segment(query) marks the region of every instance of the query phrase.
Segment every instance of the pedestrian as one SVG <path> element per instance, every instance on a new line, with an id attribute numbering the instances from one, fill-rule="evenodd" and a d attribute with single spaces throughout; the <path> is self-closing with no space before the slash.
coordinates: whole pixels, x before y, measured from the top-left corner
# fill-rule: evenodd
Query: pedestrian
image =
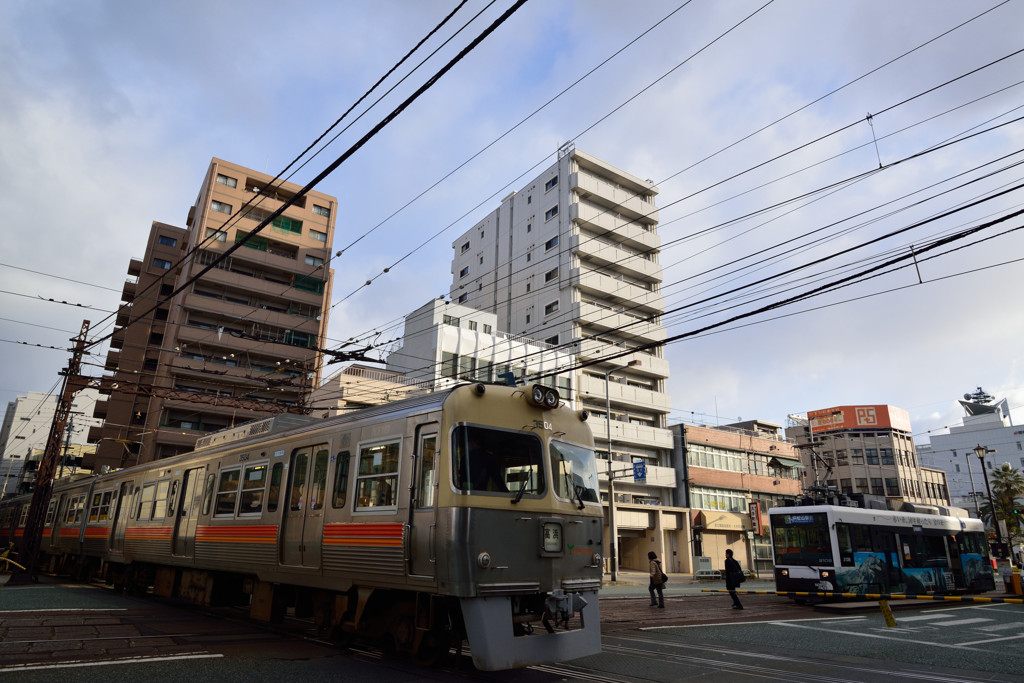
<path id="1" fill-rule="evenodd" d="M 740 563 L 733 558 L 733 552 L 730 548 L 726 550 L 725 569 L 726 586 L 733 601 L 732 609 L 744 609 L 737 595 L 736 590 L 743 581 L 744 577 Z"/>
<path id="2" fill-rule="evenodd" d="M 655 607 L 664 608 L 664 596 L 663 592 L 664 584 L 664 575 L 662 569 L 660 560 L 658 560 L 655 552 L 651 551 L 648 553 L 650 576 L 650 580 L 649 589 L 651 601 L 650 606 Z M 657 601 L 654 594 L 657 593 Z"/>

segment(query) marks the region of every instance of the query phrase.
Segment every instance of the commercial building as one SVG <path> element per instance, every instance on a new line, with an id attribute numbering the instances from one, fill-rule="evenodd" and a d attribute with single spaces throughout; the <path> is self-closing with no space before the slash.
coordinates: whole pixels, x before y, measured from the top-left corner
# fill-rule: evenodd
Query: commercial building
<path id="1" fill-rule="evenodd" d="M 119 467 L 166 457 L 190 450 L 200 435 L 298 406 L 319 383 L 321 370 L 319 360 L 327 324 L 332 274 L 328 266 L 337 209 L 336 199 L 311 191 L 230 255 L 224 254 L 302 189 L 291 183 L 272 185 L 270 176 L 215 158 L 209 167 L 184 228 L 153 222 L 143 259 L 131 260 L 105 368 L 112 372 L 103 388 L 111 397 L 97 404 L 95 416 L 105 418 L 104 426 L 90 431 L 90 441 L 99 443 L 95 459 L 85 465 Z"/>
<path id="2" fill-rule="evenodd" d="M 894 509 L 902 502 L 936 505 L 950 505 L 948 486 L 943 471 L 920 465 L 912 436 L 909 415 L 905 410 L 890 405 L 857 405 L 827 408 L 808 412 L 806 416 L 792 415 L 785 434 L 801 448 L 801 458 L 810 484 L 831 486 L 848 495 L 860 494 L 887 498 Z"/>
<path id="3" fill-rule="evenodd" d="M 968 510 L 978 517 L 978 510 L 987 502 L 982 465 L 973 451 L 979 445 L 996 451 L 985 456 L 984 466 L 990 471 L 1004 462 L 1019 470 L 1024 470 L 1024 428 L 1013 425 L 1006 398 L 998 402 L 979 387 L 976 393 L 966 395 L 959 402 L 964 412 L 961 425 L 950 426 L 948 434 L 931 434 L 928 443 L 917 445 L 917 451 L 922 463 L 943 471 L 946 475 L 953 504 Z"/>
<path id="4" fill-rule="evenodd" d="M 0 497 L 19 492 L 19 483 L 25 483 L 24 471 L 33 453 L 44 452 L 57 406 L 57 395 L 38 392 L 29 392 L 8 404 L 0 434 Z M 73 400 L 67 428 L 61 442 L 69 452 L 78 453 L 85 442 L 89 429 L 101 422 L 91 416 L 100 394 L 92 388 L 77 392 Z M 32 465 L 28 465 L 29 471 L 34 469 Z M 34 476 L 28 477 L 30 483 Z"/>
<path id="5" fill-rule="evenodd" d="M 694 568 L 704 563 L 707 568 L 723 570 L 726 549 L 731 549 L 744 568 L 770 573 L 773 567 L 767 513 L 769 509 L 802 497 L 802 467 L 798 450 L 783 437 L 781 425 L 754 420 L 719 427 L 678 424 L 671 427 L 676 438 L 673 460 L 680 478 L 679 489 L 683 506 L 689 508 L 690 542 Z"/>
<path id="6" fill-rule="evenodd" d="M 617 504 L 639 506 L 675 506 L 675 475 L 669 463 L 673 437 L 666 424 L 671 402 L 664 386 L 670 371 L 658 343 L 666 338 L 660 319 L 664 311 L 659 260 L 658 211 L 654 202 L 658 187 L 569 145 L 560 148 L 556 162 L 520 189 L 506 197 L 497 208 L 453 242 L 451 298 L 458 303 L 495 314 L 498 329 L 540 340 L 573 355 L 575 368 L 568 372 L 577 406 L 589 411 L 600 458 L 611 459 L 611 467 L 601 467 L 607 501 L 608 470 L 624 478 L 614 486 Z M 658 520 L 640 512 L 632 516 L 623 514 L 622 565 L 645 567 L 647 549 L 662 553 L 674 541 L 676 520 L 668 520 L 669 529 L 657 526 Z M 628 476 L 634 462 L 645 463 L 647 476 L 643 482 Z"/>

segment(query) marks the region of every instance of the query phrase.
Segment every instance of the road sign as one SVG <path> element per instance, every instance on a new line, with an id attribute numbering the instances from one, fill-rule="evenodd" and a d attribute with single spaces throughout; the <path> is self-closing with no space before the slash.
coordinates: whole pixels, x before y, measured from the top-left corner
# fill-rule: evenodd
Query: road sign
<path id="1" fill-rule="evenodd" d="M 646 481 L 646 464 L 643 462 L 633 462 L 633 468 L 634 480 L 639 482 L 640 481 Z"/>

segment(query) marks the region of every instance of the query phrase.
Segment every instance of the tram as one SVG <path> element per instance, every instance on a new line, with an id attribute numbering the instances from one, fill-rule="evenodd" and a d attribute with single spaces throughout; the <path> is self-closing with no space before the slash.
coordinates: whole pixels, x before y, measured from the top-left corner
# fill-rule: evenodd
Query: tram
<path id="1" fill-rule="evenodd" d="M 809 505 L 770 509 L 769 514 L 777 591 L 792 592 L 814 592 L 936 594 L 976 593 L 995 589 L 994 577 L 983 525 L 981 520 L 960 516 L 859 508 L 835 505 Z"/>
<path id="2" fill-rule="evenodd" d="M 592 436 L 585 411 L 573 411 L 552 388 L 468 385 L 325 419 L 283 415 L 202 437 L 194 452 L 73 482 L 57 482 L 46 514 L 40 552 L 44 569 L 101 577 L 124 589 L 182 598 L 203 605 L 246 605 L 252 618 L 276 622 L 288 611 L 313 618 L 318 628 L 343 640 L 358 636 L 383 640 L 387 648 L 430 662 L 467 641 L 477 669 L 496 670 L 567 660 L 601 652 L 598 592 L 602 579 L 603 519 Z M 0 502 L 0 543 L 21 541 L 31 496 L 22 496 Z"/>

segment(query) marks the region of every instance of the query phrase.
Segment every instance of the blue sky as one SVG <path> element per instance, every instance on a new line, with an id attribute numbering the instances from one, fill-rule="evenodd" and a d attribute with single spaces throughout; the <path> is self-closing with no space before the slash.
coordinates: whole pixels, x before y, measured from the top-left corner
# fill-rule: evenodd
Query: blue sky
<path id="1" fill-rule="evenodd" d="M 451 241 L 496 206 L 499 199 L 551 162 L 564 141 L 659 185 L 663 243 L 664 291 L 669 308 L 727 288 L 704 271 L 885 203 L 905 207 L 902 195 L 945 181 L 915 198 L 949 189 L 953 175 L 979 179 L 977 167 L 1024 147 L 1024 123 L 1014 123 L 881 172 L 832 194 L 692 238 L 702 230 L 905 157 L 943 141 L 1022 115 L 1024 54 L 886 111 L 891 106 L 1019 49 L 1024 5 L 925 1 L 833 3 L 775 0 L 711 46 L 712 40 L 765 4 L 532 0 L 414 105 L 317 188 L 340 198 L 335 250 L 377 227 L 337 260 L 329 337 L 336 341 L 377 331 L 389 339 L 394 321 L 450 288 Z M 141 256 L 151 220 L 182 226 L 211 156 L 276 174 L 457 4 L 453 2 L 59 2 L 7 0 L 0 13 L 0 208 L 7 224 L 0 242 L 0 342 L 4 355 L 0 402 L 31 390 L 48 391 L 68 359 L 65 353 L 10 342 L 64 346 L 86 316 L 97 322 L 117 306 L 129 258 Z M 669 345 L 673 420 L 709 422 L 757 418 L 783 423 L 787 414 L 844 404 L 889 403 L 909 410 L 915 434 L 959 421 L 956 398 L 980 385 L 1024 415 L 1019 293 L 1024 266 L 1010 262 L 1021 256 L 1024 238 L 1015 232 L 921 264 L 922 286 L 910 269 L 778 311 L 776 316 L 825 305 L 820 309 Z M 855 244 L 1020 181 L 1021 172 L 1013 168 L 805 251 L 793 249 L 755 273 L 741 272 L 731 287 Z M 454 53 L 449 46 L 292 178 L 307 182 Z M 1001 215 L 1022 203 L 1020 190 L 864 251 L 875 255 Z M 663 23 L 396 216 L 387 217 L 661 19 Z M 991 7 L 993 11 L 749 138 L 743 138 Z M 706 318 L 665 318 L 670 337 L 730 315 L 719 309 Z M 454 22 L 480 9 L 488 22 L 509 3 L 468 2 Z M 731 180 L 724 180 L 820 137 L 821 141 Z M 381 276 L 414 246 L 440 230 L 441 235 Z M 91 310 L 40 301 L 37 296 L 83 304 Z"/>

